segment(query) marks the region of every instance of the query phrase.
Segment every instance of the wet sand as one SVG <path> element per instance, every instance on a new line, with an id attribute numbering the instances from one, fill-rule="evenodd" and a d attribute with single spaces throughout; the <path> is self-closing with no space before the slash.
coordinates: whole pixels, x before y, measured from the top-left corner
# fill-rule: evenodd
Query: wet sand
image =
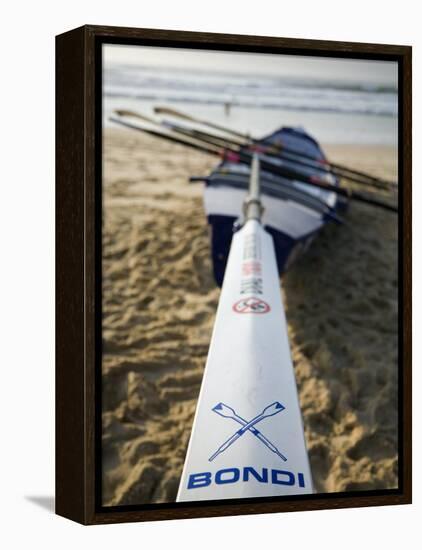
<path id="1" fill-rule="evenodd" d="M 106 128 L 104 138 L 103 319 L 103 500 L 105 505 L 175 501 L 219 296 L 212 276 L 208 228 L 203 210 L 201 184 L 188 184 L 190 175 L 206 175 L 215 164 L 215 158 L 130 131 Z M 345 226 L 326 226 L 308 251 L 283 278 L 283 292 L 293 356 L 315 487 L 318 492 L 356 491 L 397 487 L 397 216 L 354 202 L 345 215 Z M 384 146 L 338 146 L 325 147 L 330 159 L 392 179 L 396 178 L 397 161 L 394 149 Z"/>

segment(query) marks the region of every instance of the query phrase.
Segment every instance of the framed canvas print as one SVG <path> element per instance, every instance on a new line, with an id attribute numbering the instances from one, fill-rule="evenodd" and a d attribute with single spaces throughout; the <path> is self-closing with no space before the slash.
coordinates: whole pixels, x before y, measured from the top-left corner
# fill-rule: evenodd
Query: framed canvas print
<path id="1" fill-rule="evenodd" d="M 59 515 L 87 524 L 410 503 L 411 499 L 411 47 L 123 28 L 87 26 L 59 35 L 56 40 L 57 208 L 56 504 Z"/>

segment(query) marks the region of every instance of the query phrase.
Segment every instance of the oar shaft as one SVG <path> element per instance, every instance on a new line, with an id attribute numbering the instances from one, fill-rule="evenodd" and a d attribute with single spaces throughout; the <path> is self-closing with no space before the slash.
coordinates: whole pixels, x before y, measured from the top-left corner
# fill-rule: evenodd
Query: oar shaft
<path id="1" fill-rule="evenodd" d="M 252 160 L 249 188 L 249 192 L 244 204 L 244 208 L 245 220 L 256 219 L 257 221 L 261 221 L 263 210 L 260 194 L 260 163 L 258 155 L 254 153 Z"/>
<path id="2" fill-rule="evenodd" d="M 242 428 L 235 433 L 219 447 L 215 453 L 209 458 L 209 462 L 210 461 L 214 460 L 217 456 L 229 448 L 233 444 L 241 437 L 243 436 L 245 432 L 251 429 L 255 424 L 259 422 L 267 416 L 264 414 L 260 414 L 249 422 L 245 424 Z"/>
<path id="3" fill-rule="evenodd" d="M 237 432 L 231 436 L 231 438 L 224 442 L 217 450 L 209 459 L 211 463 L 216 457 L 227 449 L 232 444 L 242 435 L 238 432 Z"/>
<path id="4" fill-rule="evenodd" d="M 283 461 L 287 461 L 287 459 L 277 448 L 274 444 L 270 441 L 254 426 L 250 427 L 250 432 L 262 442 L 273 452 L 279 456 Z M 236 414 L 233 414 L 232 418 L 237 422 L 243 426 L 247 425 L 247 421 L 240 417 Z"/>
<path id="5" fill-rule="evenodd" d="M 211 144 L 217 145 L 221 147 L 244 147 L 245 145 L 244 141 L 239 141 L 228 138 L 222 137 L 212 133 L 200 131 L 192 128 L 187 128 L 187 127 L 172 123 L 165 120 L 162 123 L 162 125 L 182 134 L 191 136 Z"/>
<path id="6" fill-rule="evenodd" d="M 187 137 L 182 138 L 170 133 L 165 133 L 161 131 L 157 131 L 122 120 L 115 117 L 110 117 L 109 120 L 125 127 L 135 130 L 175 143 L 189 147 L 202 152 L 218 156 L 221 156 L 222 151 L 221 148 L 212 147 L 211 145 L 206 145 L 197 140 L 191 139 Z"/>
<path id="7" fill-rule="evenodd" d="M 224 418 L 231 418 L 242 426 L 246 426 L 247 421 L 238 415 L 234 410 L 226 405 L 220 403 L 220 407 L 214 407 L 214 412 L 215 412 Z M 277 448 L 273 443 L 269 440 L 253 425 L 249 430 L 252 434 L 271 450 L 271 451 L 279 456 L 283 461 L 287 461 L 287 459 Z M 222 415 L 222 407 L 226 411 Z"/>
<path id="8" fill-rule="evenodd" d="M 248 135 L 220 125 L 192 116 L 170 108 L 164 107 L 155 107 L 153 111 L 157 114 L 164 114 L 177 117 L 213 128 L 216 130 L 233 135 L 245 140 L 250 140 L 250 137 Z"/>
<path id="9" fill-rule="evenodd" d="M 339 177 L 343 177 L 362 184 L 371 185 L 382 188 L 390 187 L 395 185 L 394 183 L 350 168 L 340 164 L 329 161 L 325 161 L 325 167 L 319 159 L 313 156 L 282 145 L 274 145 L 273 148 L 276 152 L 278 149 L 278 154 L 283 154 L 283 152 L 306 160 L 303 161 L 307 163 L 312 163 L 320 169 L 324 169 L 329 172 L 330 172 Z"/>
<path id="10" fill-rule="evenodd" d="M 324 190 L 334 192 L 338 195 L 346 197 L 350 199 L 365 203 L 370 205 L 379 207 L 389 211 L 397 213 L 398 209 L 394 206 L 374 198 L 366 196 L 358 192 L 332 185 L 319 180 L 308 178 L 299 174 L 292 170 L 285 167 L 280 167 L 264 159 L 260 161 L 262 169 L 275 174 L 293 179 Z M 248 154 L 243 152 L 239 156 L 243 162 L 249 163 L 251 161 L 244 157 Z"/>

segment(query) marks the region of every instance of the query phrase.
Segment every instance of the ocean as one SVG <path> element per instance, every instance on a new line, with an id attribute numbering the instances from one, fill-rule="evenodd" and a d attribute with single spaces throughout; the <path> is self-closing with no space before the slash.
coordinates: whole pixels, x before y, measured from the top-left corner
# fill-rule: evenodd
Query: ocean
<path id="1" fill-rule="evenodd" d="M 108 120 L 114 109 L 120 108 L 136 110 L 152 116 L 154 106 L 169 106 L 198 117 L 248 133 L 254 137 L 261 137 L 281 126 L 301 126 L 321 143 L 398 145 L 398 100 L 397 87 L 393 85 L 375 84 L 370 82 L 300 76 L 250 74 L 172 67 L 155 67 L 132 64 L 106 63 L 103 75 L 103 123 L 107 126 L 114 124 Z"/>

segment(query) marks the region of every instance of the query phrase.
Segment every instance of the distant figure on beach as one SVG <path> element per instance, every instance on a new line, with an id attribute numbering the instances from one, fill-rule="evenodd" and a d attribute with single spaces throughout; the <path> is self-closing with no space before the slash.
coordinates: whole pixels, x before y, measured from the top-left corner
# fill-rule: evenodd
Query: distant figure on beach
<path id="1" fill-rule="evenodd" d="M 226 101 L 224 104 L 224 111 L 226 116 L 228 117 L 230 114 L 231 107 L 231 103 L 230 101 Z"/>

